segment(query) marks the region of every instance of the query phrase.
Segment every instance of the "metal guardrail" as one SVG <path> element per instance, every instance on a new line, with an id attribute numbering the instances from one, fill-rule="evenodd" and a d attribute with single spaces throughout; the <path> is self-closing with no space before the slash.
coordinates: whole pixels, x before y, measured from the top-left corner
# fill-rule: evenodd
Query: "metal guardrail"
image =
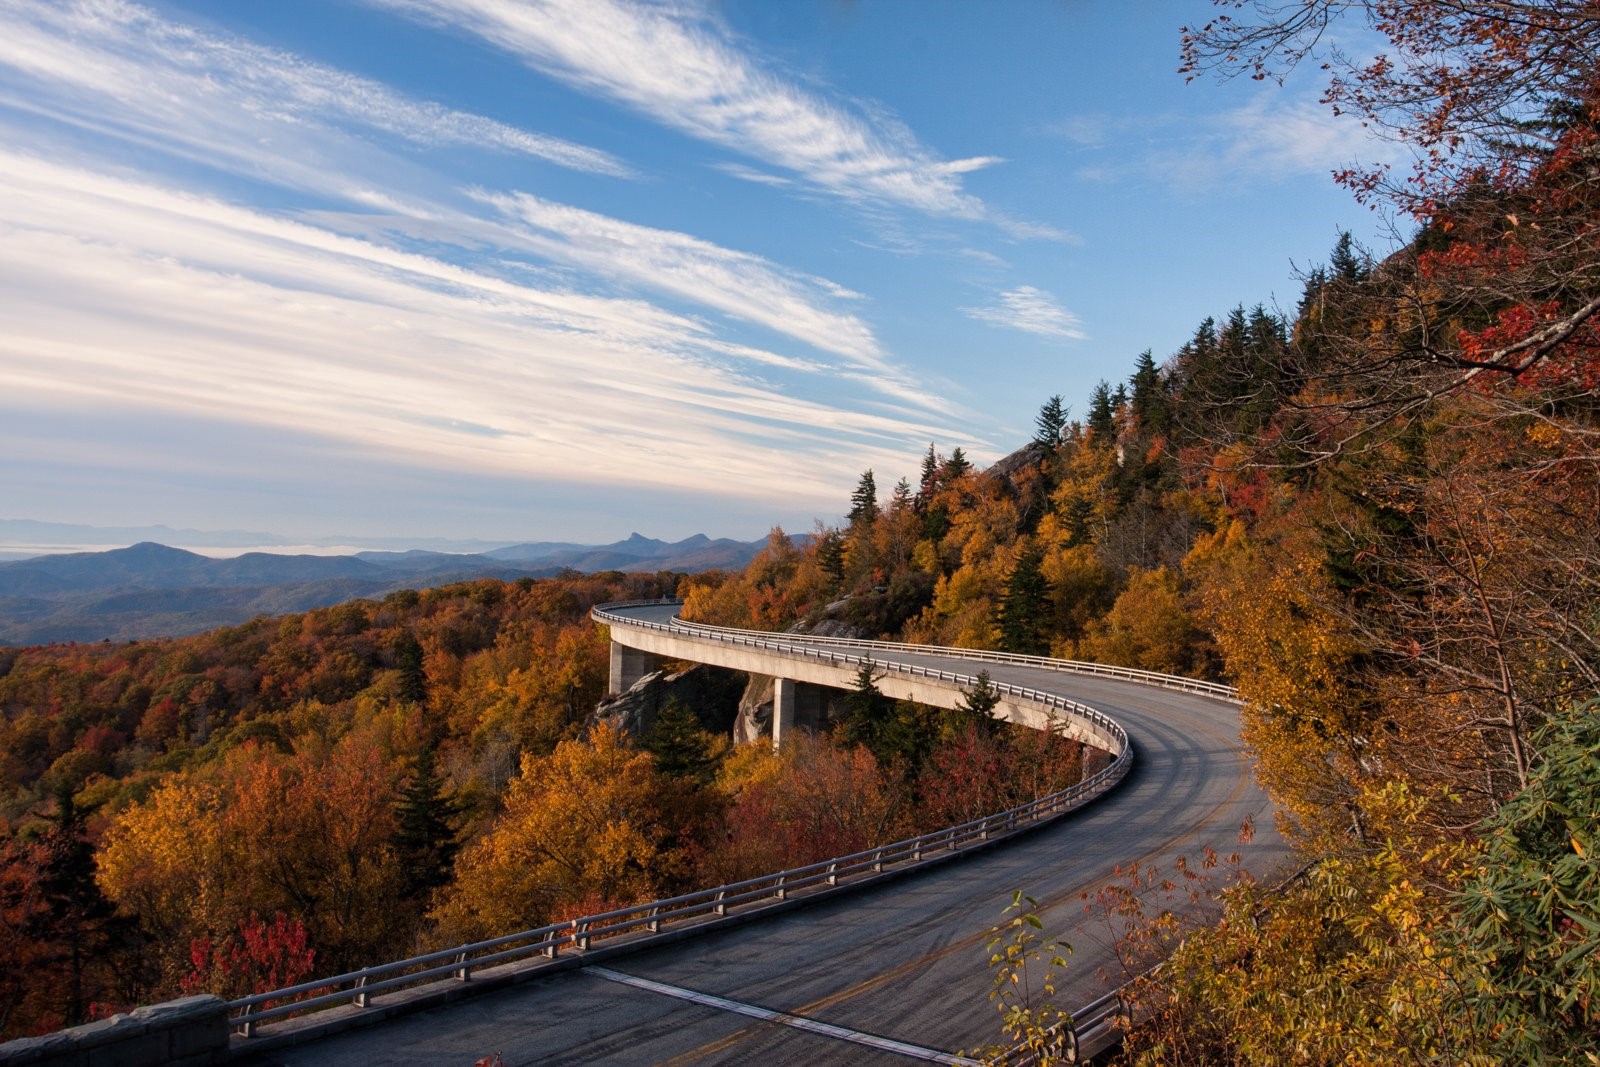
<path id="1" fill-rule="evenodd" d="M 691 633 L 717 640 L 736 637 L 750 638 L 752 643 L 779 650 L 810 645 L 869 648 L 1036 667 L 1059 672 L 1114 678 L 1167 689 L 1196 693 L 1234 702 L 1239 700 L 1236 688 L 1227 685 L 1175 675 L 1096 663 L 976 649 L 800 634 L 782 634 L 717 626 L 675 618 L 671 623 L 660 623 L 613 615 L 615 609 L 683 604 L 680 599 L 664 599 L 617 602 L 601 605 L 592 610 L 591 617 L 599 621 L 681 633 Z"/>
<path id="2" fill-rule="evenodd" d="M 745 880 L 462 945 L 229 1001 L 230 1024 L 245 1037 L 255 1036 L 260 1023 L 344 1004 L 366 1009 L 378 994 L 439 980 L 470 981 L 475 970 L 539 958 L 554 959 L 564 950 L 583 952 L 596 939 L 638 932 L 659 933 L 663 925 L 706 916 L 723 916 L 740 905 L 783 900 L 802 890 L 825 892 L 891 869 L 917 865 L 1031 828 L 1087 804 L 1111 789 L 1127 775 L 1134 755 L 1123 727 L 1093 708 L 1049 692 L 995 682 L 1001 693 L 1081 717 L 1104 729 L 1119 741 L 1120 751 L 1109 765 L 1093 776 L 1063 790 L 993 815 L 860 852 Z M 977 677 L 910 664 L 877 662 L 873 657 L 806 647 L 800 641 L 834 643 L 865 650 L 886 645 L 842 639 L 804 638 L 785 642 L 779 635 L 721 629 L 678 621 L 673 625 L 616 616 L 608 610 L 657 605 L 674 601 L 640 601 L 602 605 L 591 612 L 596 621 L 678 632 L 682 636 L 763 647 L 849 666 L 871 661 L 886 669 L 967 685 L 976 684 Z M 972 652 L 914 645 L 890 645 L 891 649 L 940 654 Z M 1056 662 L 985 652 L 968 658 Z"/>
<path id="3" fill-rule="evenodd" d="M 719 643 L 758 648 L 822 662 L 838 667 L 857 667 L 869 663 L 886 671 L 949 682 L 959 686 L 979 685 L 978 676 L 913 664 L 879 660 L 870 654 L 871 648 L 912 649 L 924 653 L 942 654 L 947 651 L 937 646 L 896 645 L 857 641 L 848 644 L 868 652 L 864 655 L 854 655 L 810 646 L 809 639 L 793 638 L 757 631 L 743 631 L 683 622 L 677 619 L 670 623 L 639 620 L 615 614 L 609 609 L 670 604 L 674 601 L 649 601 L 602 605 L 592 610 L 591 617 L 607 624 L 640 627 Z M 1121 749 L 1126 750 L 1128 737 L 1120 724 L 1092 707 L 1053 693 L 990 679 L 991 684 L 1001 694 L 1062 711 L 1087 721 L 1112 734 Z M 986 653 L 987 656 L 1004 656 L 999 653 Z"/>

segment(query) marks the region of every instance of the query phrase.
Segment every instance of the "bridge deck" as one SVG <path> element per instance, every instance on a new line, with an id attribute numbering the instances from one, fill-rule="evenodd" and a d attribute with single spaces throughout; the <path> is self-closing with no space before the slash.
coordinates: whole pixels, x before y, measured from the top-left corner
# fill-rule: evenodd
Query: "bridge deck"
<path id="1" fill-rule="evenodd" d="M 1237 708 L 1226 702 L 1115 679 L 1063 674 L 1038 668 L 988 664 L 995 679 L 1056 690 L 1116 718 L 1132 737 L 1137 759 L 1123 787 L 1088 808 L 1009 844 L 895 883 L 842 896 L 784 916 L 607 962 L 608 970 L 673 987 L 947 1053 L 998 1039 L 983 942 L 1016 889 L 1040 899 L 1047 931 L 1065 937 L 1075 948 L 1059 999 L 1072 1006 L 1087 1003 L 1120 979 L 1105 920 L 1085 913 L 1083 897 L 1111 879 L 1117 866 L 1157 864 L 1169 871 L 1179 854 L 1195 859 L 1207 845 L 1225 854 L 1238 850 L 1251 870 L 1263 877 L 1287 857 L 1264 794 L 1256 787 L 1238 740 Z M 498 1052 L 506 1064 L 667 1063 L 785 1064 L 911 1062 L 905 1052 L 880 1051 L 847 1037 L 800 1030 L 784 1019 L 760 1020 L 713 1001 L 700 1003 L 579 969 L 373 1027 L 270 1053 L 258 1061 L 291 1065 L 463 1063 Z M 1254 841 L 1240 846 L 1238 828 L 1247 818 L 1256 825 Z M 938 654 L 894 652 L 932 664 Z"/>

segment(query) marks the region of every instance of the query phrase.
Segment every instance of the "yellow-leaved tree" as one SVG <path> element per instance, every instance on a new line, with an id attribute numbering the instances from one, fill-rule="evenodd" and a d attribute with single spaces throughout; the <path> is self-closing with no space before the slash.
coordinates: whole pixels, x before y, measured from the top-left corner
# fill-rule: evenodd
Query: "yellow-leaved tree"
<path id="1" fill-rule="evenodd" d="M 466 849 L 458 860 L 456 881 L 433 914 L 442 940 L 460 942 L 540 926 L 583 901 L 599 909 L 652 898 L 681 873 L 683 834 L 694 817 L 693 806 L 664 800 L 675 788 L 657 772 L 652 755 L 635 749 L 625 734 L 602 722 L 583 740 L 562 741 L 549 756 L 524 755 L 519 776 L 508 789 L 503 813 L 486 834 Z"/>

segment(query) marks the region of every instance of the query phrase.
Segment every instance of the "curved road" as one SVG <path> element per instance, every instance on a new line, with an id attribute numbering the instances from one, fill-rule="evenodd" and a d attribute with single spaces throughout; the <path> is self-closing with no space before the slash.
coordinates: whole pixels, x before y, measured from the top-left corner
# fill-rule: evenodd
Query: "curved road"
<path id="1" fill-rule="evenodd" d="M 1126 977 L 1116 965 L 1107 920 L 1087 910 L 1084 899 L 1133 863 L 1171 873 L 1180 855 L 1198 866 L 1204 849 L 1240 854 L 1248 870 L 1268 878 L 1288 857 L 1238 740 L 1238 710 L 1228 702 L 1124 681 L 998 662 L 984 665 L 996 680 L 1056 692 L 1101 710 L 1125 726 L 1135 749 L 1134 769 L 1116 792 L 1044 828 L 958 862 L 773 918 L 628 956 L 608 966 L 563 973 L 350 1033 L 266 1054 L 250 1062 L 302 1065 L 459 1063 L 498 1053 L 506 1064 L 783 1064 L 916 1062 L 905 1050 L 878 1047 L 873 1037 L 946 1054 L 999 1041 L 996 1011 L 988 1000 L 987 936 L 1017 889 L 1040 900 L 1046 931 L 1074 947 L 1059 999 L 1068 1008 L 1086 1004 Z M 819 1032 L 749 1014 L 752 1008 L 826 1024 Z M 938 665 L 937 653 L 885 652 L 873 658 Z M 974 673 L 972 660 L 944 659 L 941 669 Z M 1254 824 L 1253 840 L 1240 844 L 1240 825 Z"/>

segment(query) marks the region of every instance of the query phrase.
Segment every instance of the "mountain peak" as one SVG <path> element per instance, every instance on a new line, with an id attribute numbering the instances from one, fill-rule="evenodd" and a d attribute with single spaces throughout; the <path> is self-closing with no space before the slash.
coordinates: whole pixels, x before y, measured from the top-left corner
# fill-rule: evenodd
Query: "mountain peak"
<path id="1" fill-rule="evenodd" d="M 192 552 L 151 541 L 142 541 L 124 548 L 111 550 L 104 554 L 109 557 L 148 562 L 162 561 L 169 562 L 203 560 L 207 558 Z"/>

